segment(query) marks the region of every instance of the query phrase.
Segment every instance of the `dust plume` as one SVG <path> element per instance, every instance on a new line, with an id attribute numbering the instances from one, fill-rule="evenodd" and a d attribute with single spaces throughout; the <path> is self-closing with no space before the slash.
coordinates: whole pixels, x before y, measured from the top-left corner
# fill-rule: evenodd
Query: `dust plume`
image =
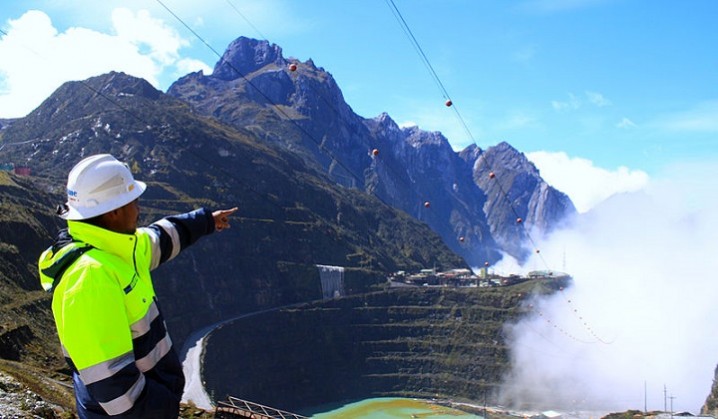
<path id="1" fill-rule="evenodd" d="M 614 196 L 578 217 L 571 229 L 557 232 L 540 245 L 541 253 L 523 266 L 532 269 L 553 269 L 573 275 L 573 285 L 549 297 L 533 301 L 529 307 L 531 315 L 507 329 L 511 346 L 512 368 L 502 389 L 502 401 L 515 407 L 534 409 L 622 411 L 632 409 L 687 411 L 698 413 L 709 393 L 718 359 L 718 335 L 713 328 L 718 322 L 718 311 L 715 307 L 718 292 L 718 163 L 695 163 L 673 167 L 663 176 L 650 180 L 644 190 Z"/>

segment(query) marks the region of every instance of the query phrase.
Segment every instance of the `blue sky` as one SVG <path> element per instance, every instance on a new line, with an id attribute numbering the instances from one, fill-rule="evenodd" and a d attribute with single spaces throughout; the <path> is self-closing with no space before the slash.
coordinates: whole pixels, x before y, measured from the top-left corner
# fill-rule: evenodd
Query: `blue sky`
<path id="1" fill-rule="evenodd" d="M 453 110 L 445 106 L 442 94 L 384 0 L 346 0 L 339 2 L 311 0 L 212 0 L 199 3 L 187 0 L 160 0 L 220 52 L 239 35 L 266 39 L 283 47 L 284 55 L 304 61 L 310 58 L 334 76 L 353 110 L 363 117 L 373 117 L 385 111 L 401 125 L 416 124 L 424 130 L 442 131 L 456 150 L 474 142 L 484 148 L 505 140 L 531 157 L 549 183 L 568 193 L 585 210 L 612 193 L 640 189 L 653 177 L 671 170 L 673 166 L 718 161 L 718 31 L 715 27 L 718 3 L 712 0 L 671 1 L 627 0 L 534 0 L 512 1 L 439 0 L 394 0 L 470 130 L 470 137 Z M 218 57 L 155 0 L 98 1 L 4 0 L 0 19 L 0 67 L 0 118 L 26 115 L 63 82 L 116 70 L 143 77 L 163 91 L 182 74 L 202 68 L 209 73 Z M 584 197 L 587 182 L 603 184 L 592 189 L 606 192 Z M 567 167 L 580 171 L 575 175 L 566 173 Z"/>

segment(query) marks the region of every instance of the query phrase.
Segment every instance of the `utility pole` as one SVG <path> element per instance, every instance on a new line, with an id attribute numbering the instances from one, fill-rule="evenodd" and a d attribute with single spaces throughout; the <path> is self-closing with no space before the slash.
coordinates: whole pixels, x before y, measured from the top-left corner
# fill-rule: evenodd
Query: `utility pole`
<path id="1" fill-rule="evenodd" d="M 677 398 L 676 397 L 672 395 L 669 397 L 670 401 L 670 407 L 671 419 L 673 419 L 673 399 Z"/>
<path id="2" fill-rule="evenodd" d="M 486 390 L 484 387 L 483 392 L 483 396 L 484 400 L 483 407 L 483 417 L 484 419 L 488 419 L 487 413 L 487 409 L 486 404 L 487 404 L 486 399 Z"/>
<path id="3" fill-rule="evenodd" d="M 644 414 L 647 414 L 647 384 L 645 379 L 644 382 Z"/>
<path id="4" fill-rule="evenodd" d="M 487 391 L 486 384 L 484 379 L 480 379 L 480 386 L 482 391 L 483 399 L 483 419 L 488 419 L 487 412 Z"/>
<path id="5" fill-rule="evenodd" d="M 664 412 L 667 412 L 667 393 L 666 386 L 664 383 Z"/>

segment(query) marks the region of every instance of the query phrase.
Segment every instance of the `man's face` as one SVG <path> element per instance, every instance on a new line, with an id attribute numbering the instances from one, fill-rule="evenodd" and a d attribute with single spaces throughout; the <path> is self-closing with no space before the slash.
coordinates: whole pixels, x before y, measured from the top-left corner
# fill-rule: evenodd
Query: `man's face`
<path id="1" fill-rule="evenodd" d="M 140 210 L 138 199 L 133 201 L 118 209 L 117 220 L 114 230 L 115 231 L 126 234 L 134 234 L 137 228 Z"/>

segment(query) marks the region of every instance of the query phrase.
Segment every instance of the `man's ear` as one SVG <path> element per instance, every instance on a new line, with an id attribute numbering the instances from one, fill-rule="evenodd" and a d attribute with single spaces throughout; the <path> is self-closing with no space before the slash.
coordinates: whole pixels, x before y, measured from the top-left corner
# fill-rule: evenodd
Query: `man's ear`
<path id="1" fill-rule="evenodd" d="M 102 215 L 101 218 L 103 225 L 107 226 L 111 226 L 118 219 L 119 215 L 119 209 L 114 209 Z"/>

